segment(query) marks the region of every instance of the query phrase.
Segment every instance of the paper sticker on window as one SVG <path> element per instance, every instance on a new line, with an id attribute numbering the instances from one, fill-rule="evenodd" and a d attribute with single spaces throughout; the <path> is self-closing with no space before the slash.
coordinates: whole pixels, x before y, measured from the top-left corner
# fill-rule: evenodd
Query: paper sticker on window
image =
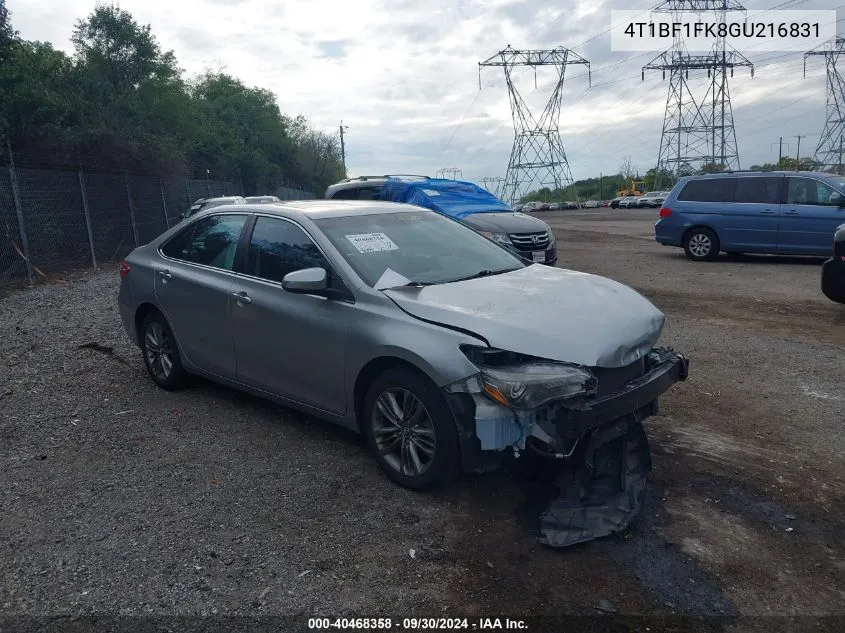
<path id="1" fill-rule="evenodd" d="M 370 234 L 363 234 L 345 235 L 346 239 L 350 241 L 360 253 L 370 253 L 383 251 L 398 250 L 398 246 L 384 233 L 372 233 Z"/>

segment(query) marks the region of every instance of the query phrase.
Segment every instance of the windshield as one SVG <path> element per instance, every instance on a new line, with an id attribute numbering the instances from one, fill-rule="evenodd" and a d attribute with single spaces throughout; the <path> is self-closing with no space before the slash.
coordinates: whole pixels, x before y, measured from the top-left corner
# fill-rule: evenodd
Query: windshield
<path id="1" fill-rule="evenodd" d="M 419 211 L 368 215 L 359 215 L 314 220 L 319 227 L 359 276 L 371 287 L 390 287 L 407 283 L 438 284 L 480 275 L 501 273 L 524 267 L 520 260 L 501 247 L 462 224 L 431 211 L 420 209 Z"/>

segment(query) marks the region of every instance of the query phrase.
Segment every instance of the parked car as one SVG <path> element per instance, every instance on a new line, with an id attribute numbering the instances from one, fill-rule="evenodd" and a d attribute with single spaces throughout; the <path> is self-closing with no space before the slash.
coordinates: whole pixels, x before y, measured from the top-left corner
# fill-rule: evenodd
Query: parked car
<path id="1" fill-rule="evenodd" d="M 525 214 L 541 202 L 529 202 L 523 206 L 523 212 L 517 212 L 486 190 L 472 183 L 445 179 L 432 179 L 425 176 L 398 176 L 364 177 L 347 179 L 329 187 L 326 193 L 326 198 L 335 199 L 339 195 L 342 199 L 365 200 L 383 200 L 422 205 L 461 221 L 482 234 L 530 261 L 554 265 L 558 259 L 556 239 L 548 223 Z M 385 196 L 385 187 L 390 182 L 391 194 Z M 356 191 L 360 189 L 365 191 L 359 195 Z M 476 197 L 469 201 L 467 196 Z"/>
<path id="2" fill-rule="evenodd" d="M 252 196 L 244 198 L 248 204 L 258 204 L 277 203 L 282 202 L 281 199 L 276 196 Z"/>
<path id="3" fill-rule="evenodd" d="M 526 203 L 521 210 L 526 213 L 538 211 L 542 204 L 541 202 L 534 201 Z"/>
<path id="4" fill-rule="evenodd" d="M 824 256 L 829 254 L 831 237 L 845 218 L 845 177 L 818 172 L 785 172 L 738 172 L 685 177 L 681 179 L 664 202 L 659 221 L 655 225 L 655 239 L 661 244 L 683 248 L 689 258 L 695 261 L 716 260 L 720 251 L 732 253 L 757 253 Z"/>
<path id="5" fill-rule="evenodd" d="M 616 197 L 609 202 L 609 207 L 614 208 L 618 208 L 623 198 L 624 197 Z"/>
<path id="6" fill-rule="evenodd" d="M 825 296 L 831 300 L 840 303 L 845 303 L 845 224 L 841 224 L 837 229 L 834 235 L 832 255 L 822 266 L 821 284 L 822 291 Z"/>
<path id="7" fill-rule="evenodd" d="M 583 203 L 584 208 L 597 208 L 600 204 L 596 201 L 592 200 L 589 200 Z"/>
<path id="8" fill-rule="evenodd" d="M 444 485 L 462 471 L 482 471 L 516 450 L 530 448 L 552 455 L 570 454 L 587 437 L 594 444 L 629 433 L 645 437 L 639 422 L 655 412 L 659 395 L 687 376 L 688 359 L 666 348 L 655 348 L 666 318 L 655 306 L 631 288 L 599 276 L 524 263 L 507 250 L 455 220 L 421 207 L 385 202 L 305 201 L 266 205 L 230 205 L 204 211 L 131 252 L 120 265 L 119 312 L 128 337 L 139 347 L 151 381 L 165 390 L 178 389 L 191 373 L 273 400 L 363 433 L 379 465 L 392 480 L 414 490 Z"/>
<path id="9" fill-rule="evenodd" d="M 639 197 L 637 196 L 626 196 L 621 199 L 618 204 L 619 208 L 636 208 L 638 203 Z"/>
<path id="10" fill-rule="evenodd" d="M 517 203 L 518 204 L 514 204 L 512 207 L 515 212 L 519 212 L 523 210 L 523 204 Z"/>
<path id="11" fill-rule="evenodd" d="M 345 200 L 379 200 L 383 184 L 390 178 L 398 178 L 417 181 L 428 180 L 428 176 L 410 175 L 384 175 L 382 176 L 363 176 L 345 179 L 328 187 L 324 195 L 324 199 Z"/>
<path id="12" fill-rule="evenodd" d="M 662 192 L 656 191 L 646 193 L 637 200 L 637 208 L 650 208 L 659 207 L 663 201 Z"/>
<path id="13" fill-rule="evenodd" d="M 436 211 L 466 224 L 488 238 L 528 261 L 554 265 L 558 256 L 555 236 L 548 224 L 537 218 L 526 214 L 513 212 L 510 206 L 498 199 L 486 190 L 473 183 L 446 179 L 431 179 L 419 182 L 390 179 L 384 185 L 382 199 L 390 201 L 416 205 Z"/>
<path id="14" fill-rule="evenodd" d="M 196 200 L 185 213 L 180 216 L 183 219 L 193 216 L 200 211 L 212 208 L 218 206 L 233 204 L 246 204 L 246 200 L 240 196 L 231 196 L 229 197 L 223 197 L 200 199 Z"/>

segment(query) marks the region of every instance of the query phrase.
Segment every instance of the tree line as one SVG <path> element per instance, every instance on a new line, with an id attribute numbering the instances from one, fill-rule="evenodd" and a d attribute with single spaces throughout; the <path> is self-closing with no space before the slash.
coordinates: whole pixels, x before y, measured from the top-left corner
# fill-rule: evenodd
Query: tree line
<path id="1" fill-rule="evenodd" d="M 285 184 L 321 194 L 328 185 L 344 177 L 338 136 L 314 129 L 304 117 L 283 115 L 273 93 L 266 89 L 248 86 L 228 73 L 210 70 L 197 77 L 187 78 L 172 51 L 163 51 L 148 25 L 140 25 L 130 13 L 114 5 L 99 5 L 84 19 L 76 20 L 72 33 L 73 55 L 67 55 L 48 42 L 23 40 L 15 30 L 4 0 L 0 0 L 0 141 L 11 144 L 17 161 L 34 165 L 64 165 L 167 176 L 240 181 L 248 194 L 272 193 L 276 187 Z"/>

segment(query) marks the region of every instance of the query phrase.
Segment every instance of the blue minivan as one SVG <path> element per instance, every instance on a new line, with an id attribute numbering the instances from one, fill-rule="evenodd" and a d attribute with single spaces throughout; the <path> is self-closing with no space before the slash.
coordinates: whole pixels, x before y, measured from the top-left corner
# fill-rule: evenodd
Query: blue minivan
<path id="1" fill-rule="evenodd" d="M 661 244 L 683 248 L 689 258 L 695 261 L 715 260 L 721 252 L 828 256 L 836 228 L 845 221 L 845 176 L 816 172 L 724 172 L 718 174 L 682 177 L 664 202 L 655 226 L 655 239 Z"/>

